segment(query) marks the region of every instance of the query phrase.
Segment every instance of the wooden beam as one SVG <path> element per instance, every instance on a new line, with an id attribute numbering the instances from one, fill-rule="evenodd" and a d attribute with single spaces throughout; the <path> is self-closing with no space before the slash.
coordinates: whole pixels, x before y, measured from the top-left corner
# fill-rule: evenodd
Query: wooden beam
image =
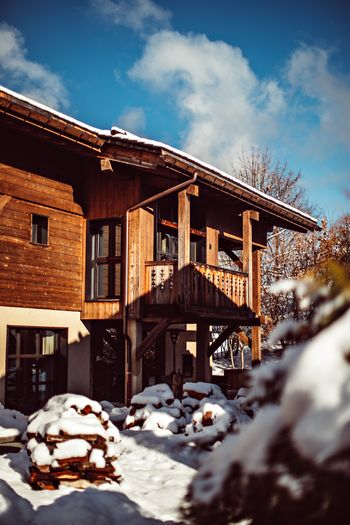
<path id="1" fill-rule="evenodd" d="M 187 194 L 190 195 L 197 197 L 199 196 L 199 186 L 194 184 L 190 184 L 186 189 Z"/>
<path id="2" fill-rule="evenodd" d="M 146 351 L 156 340 L 160 335 L 172 322 L 172 318 L 164 318 L 157 324 L 145 338 L 141 343 L 136 350 L 136 356 L 138 360 L 142 358 L 143 355 Z"/>
<path id="3" fill-rule="evenodd" d="M 101 171 L 112 171 L 113 173 L 113 167 L 110 159 L 108 158 L 101 158 L 100 161 L 100 165 Z"/>
<path id="4" fill-rule="evenodd" d="M 0 198 L 0 214 L 1 214 L 3 210 L 8 203 L 11 199 L 12 197 L 8 195 L 1 195 Z"/>
<path id="5" fill-rule="evenodd" d="M 231 250 L 224 249 L 224 251 L 229 258 L 235 263 L 238 268 L 243 271 L 243 263 L 241 259 Z"/>
<path id="6" fill-rule="evenodd" d="M 189 300 L 190 292 L 190 272 L 186 270 L 190 263 L 190 196 L 185 189 L 178 194 L 178 285 L 179 297 L 182 305 L 186 308 Z"/>
<path id="7" fill-rule="evenodd" d="M 190 262 L 190 197 L 186 190 L 184 190 L 178 193 L 178 267 L 179 271 L 183 270 Z"/>
<path id="8" fill-rule="evenodd" d="M 217 229 L 213 228 L 210 226 L 206 226 L 206 263 L 214 266 L 218 266 L 218 247 L 219 243 L 218 241 L 219 237 L 219 233 Z"/>
<path id="9" fill-rule="evenodd" d="M 240 327 L 236 327 L 234 331 L 244 345 L 249 346 L 251 346 L 251 341 L 249 337 L 246 334 Z"/>
<path id="10" fill-rule="evenodd" d="M 236 241 L 240 243 L 242 243 L 244 238 L 237 235 L 232 234 L 228 232 L 224 232 L 220 234 L 220 237 L 226 239 Z M 263 244 L 253 241 L 253 246 L 258 248 L 265 249 L 266 249 L 267 245 L 265 244 Z"/>
<path id="11" fill-rule="evenodd" d="M 209 357 L 213 355 L 216 350 L 222 345 L 235 330 L 237 325 L 230 323 L 224 330 L 212 343 L 208 348 L 207 352 Z"/>
<path id="12" fill-rule="evenodd" d="M 261 311 L 261 250 L 254 250 L 252 257 L 253 278 L 252 287 L 253 287 L 252 294 L 252 308 L 256 315 L 260 317 Z M 261 341 L 262 331 L 260 326 L 252 327 L 252 362 L 253 366 L 260 363 L 262 359 Z"/>
<path id="13" fill-rule="evenodd" d="M 253 309 L 253 267 L 252 234 L 252 220 L 259 221 L 259 213 L 251 210 L 247 210 L 242 213 L 243 223 L 243 271 L 248 274 L 248 291 L 247 295 L 248 299 L 248 307 Z"/>
<path id="14" fill-rule="evenodd" d="M 248 307 L 252 308 L 252 226 L 250 218 L 250 212 L 246 210 L 243 214 L 243 272 L 246 272 L 248 275 L 248 284 L 247 299 Z"/>
<path id="15" fill-rule="evenodd" d="M 261 314 L 261 250 L 254 250 L 252 256 L 253 280 L 253 296 L 252 301 L 253 310 L 257 316 Z"/>
<path id="16" fill-rule="evenodd" d="M 211 375 L 210 358 L 207 350 L 208 348 L 210 335 L 208 322 L 203 321 L 197 321 L 196 342 L 196 381 L 211 382 Z"/>

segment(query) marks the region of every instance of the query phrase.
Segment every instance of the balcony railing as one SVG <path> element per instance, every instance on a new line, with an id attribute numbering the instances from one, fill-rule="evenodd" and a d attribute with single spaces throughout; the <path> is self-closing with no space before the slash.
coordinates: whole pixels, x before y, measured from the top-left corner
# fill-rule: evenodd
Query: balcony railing
<path id="1" fill-rule="evenodd" d="M 144 301 L 145 305 L 172 305 L 176 304 L 186 308 L 186 306 L 196 306 L 219 309 L 241 308 L 247 306 L 247 274 L 200 263 L 191 263 L 179 272 L 176 261 L 162 261 L 158 262 L 152 261 L 145 264 L 145 280 Z"/>

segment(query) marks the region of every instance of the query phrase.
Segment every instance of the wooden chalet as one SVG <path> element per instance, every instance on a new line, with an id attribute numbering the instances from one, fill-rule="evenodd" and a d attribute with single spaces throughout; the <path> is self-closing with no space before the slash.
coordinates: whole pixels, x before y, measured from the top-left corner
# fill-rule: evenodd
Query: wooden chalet
<path id="1" fill-rule="evenodd" d="M 229 334 L 243 326 L 252 326 L 252 361 L 261 360 L 260 257 L 274 226 L 304 232 L 318 228 L 315 219 L 170 146 L 138 137 L 118 128 L 106 131 L 96 129 L 6 89 L 0 88 L 0 128 L 1 138 L 0 185 L 0 401 L 28 413 L 42 405 L 50 395 L 68 390 L 102 399 L 123 401 L 151 381 L 163 381 L 174 369 L 192 380 L 210 380 L 209 356 Z M 236 264 L 237 270 L 221 268 L 219 262 L 219 252 L 225 252 Z M 170 334 L 173 326 L 182 326 L 176 353 L 172 353 Z M 211 342 L 211 325 L 225 326 L 219 341 Z"/>

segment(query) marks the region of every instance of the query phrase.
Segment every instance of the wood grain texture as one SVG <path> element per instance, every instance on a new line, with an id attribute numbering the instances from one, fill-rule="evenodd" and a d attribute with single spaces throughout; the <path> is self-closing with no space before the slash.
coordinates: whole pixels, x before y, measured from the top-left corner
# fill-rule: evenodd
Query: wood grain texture
<path id="1" fill-rule="evenodd" d="M 85 301 L 83 304 L 83 310 L 82 308 L 81 318 L 87 320 L 93 319 L 95 320 L 99 320 L 116 319 L 121 318 L 121 312 L 120 301 Z"/>
<path id="2" fill-rule="evenodd" d="M 0 192 L 24 200 L 81 215 L 82 211 L 81 207 L 74 201 L 73 188 L 71 185 L 61 182 L 53 181 L 43 176 L 28 172 L 22 170 L 5 164 L 0 164 Z"/>
<path id="3" fill-rule="evenodd" d="M 13 198 L 7 205 L 0 216 L 0 304 L 6 306 L 16 306 L 38 308 L 47 308 L 67 310 L 80 310 L 82 297 L 82 248 L 84 219 L 78 215 L 73 214 Z M 48 246 L 42 246 L 31 243 L 31 214 L 39 214 L 46 215 L 49 220 L 49 239 Z"/>

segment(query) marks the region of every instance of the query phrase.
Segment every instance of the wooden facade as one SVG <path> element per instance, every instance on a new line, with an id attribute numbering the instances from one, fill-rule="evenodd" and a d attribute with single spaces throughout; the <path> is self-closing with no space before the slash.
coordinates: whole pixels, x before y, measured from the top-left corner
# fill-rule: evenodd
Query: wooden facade
<path id="1" fill-rule="evenodd" d="M 260 360 L 261 283 L 260 266 L 261 251 L 266 247 L 268 234 L 276 225 L 302 231 L 318 228 L 313 219 L 274 200 L 169 147 L 132 136 L 118 129 L 105 134 L 6 90 L 0 90 L 0 138 L 4 147 L 0 159 L 0 307 L 12 308 L 15 316 L 16 308 L 37 309 L 37 326 L 41 326 L 40 314 L 44 309 L 79 313 L 81 322 L 90 330 L 92 340 L 96 341 L 93 331 L 98 329 L 103 348 L 112 348 L 117 339 L 119 352 L 125 349 L 127 385 L 126 397 L 141 387 L 142 375 L 141 360 L 152 347 L 160 355 L 159 343 L 171 324 L 194 324 L 197 328 L 197 378 L 210 379 L 208 351 L 210 343 L 209 325 L 234 326 L 252 326 L 253 361 Z M 219 252 L 226 254 L 236 265 L 236 270 L 219 267 Z M 6 357 L 6 340 L 0 351 Z M 40 229 L 39 242 L 32 232 Z"/>

